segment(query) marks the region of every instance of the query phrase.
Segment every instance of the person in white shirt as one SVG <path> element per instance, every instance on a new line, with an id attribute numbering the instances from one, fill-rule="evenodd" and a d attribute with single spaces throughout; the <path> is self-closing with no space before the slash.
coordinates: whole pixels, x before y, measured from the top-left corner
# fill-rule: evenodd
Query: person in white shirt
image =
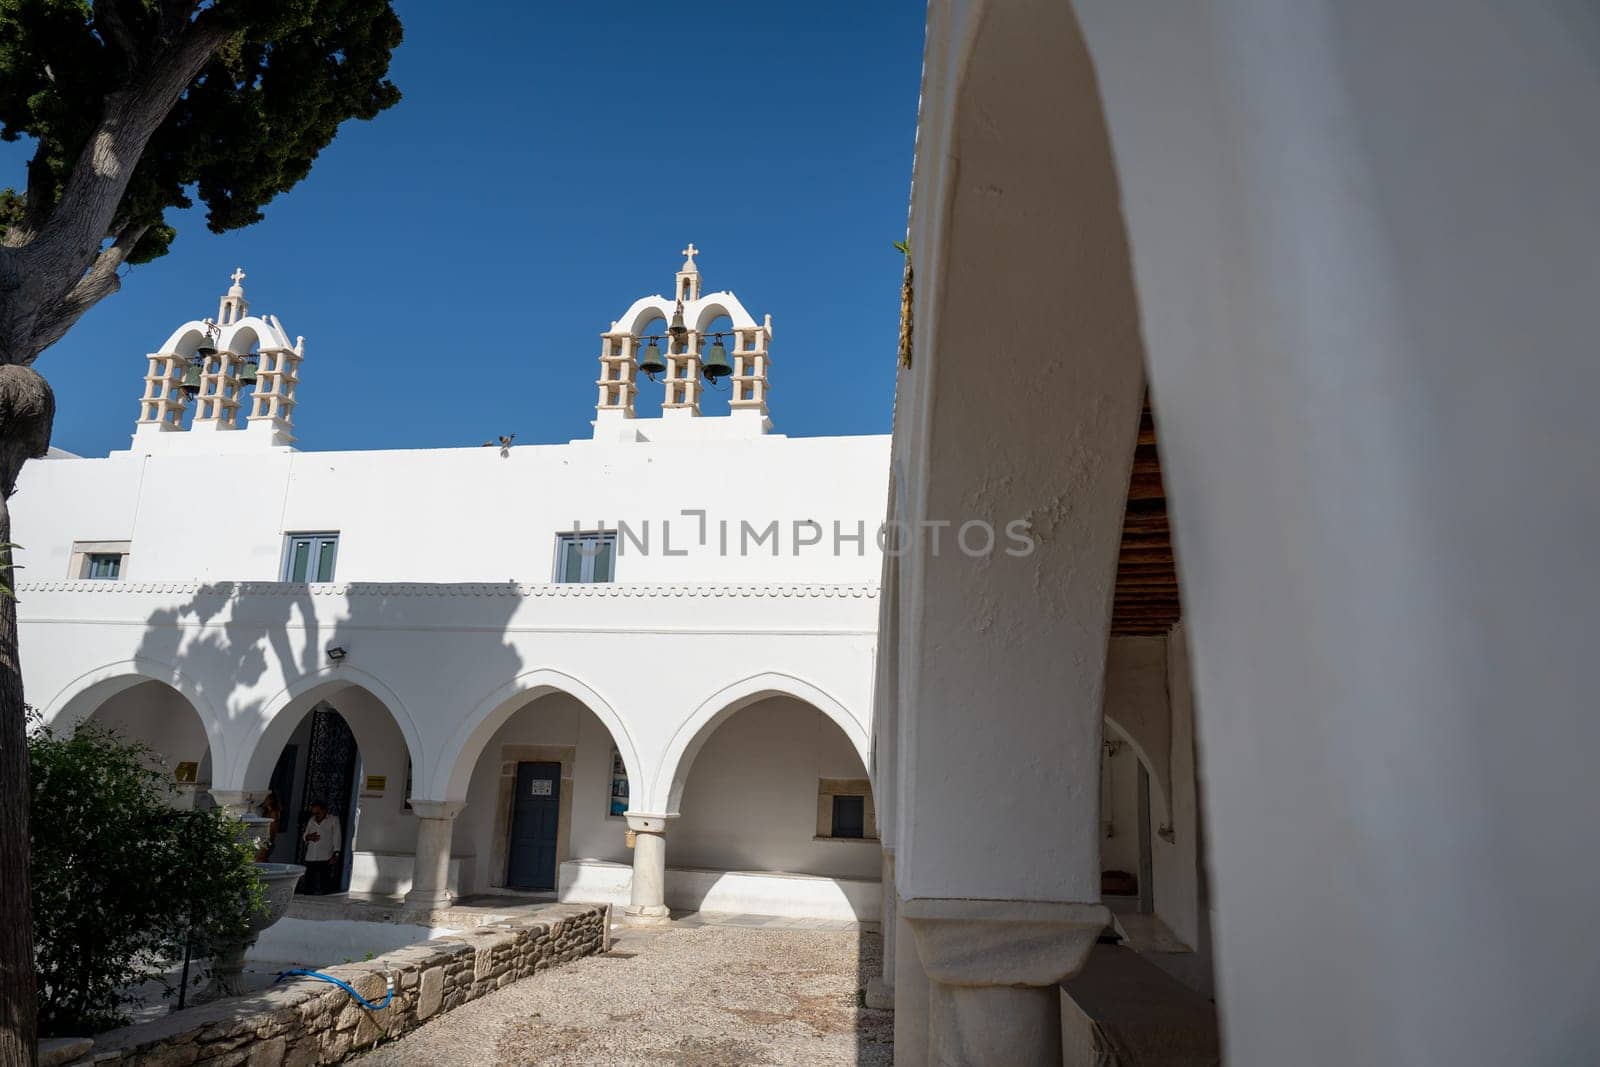
<path id="1" fill-rule="evenodd" d="M 311 813 L 302 836 L 304 842 L 305 890 L 308 895 L 324 895 L 337 891 L 340 851 L 342 837 L 339 819 L 329 814 L 323 801 L 314 801 L 311 806 Z"/>

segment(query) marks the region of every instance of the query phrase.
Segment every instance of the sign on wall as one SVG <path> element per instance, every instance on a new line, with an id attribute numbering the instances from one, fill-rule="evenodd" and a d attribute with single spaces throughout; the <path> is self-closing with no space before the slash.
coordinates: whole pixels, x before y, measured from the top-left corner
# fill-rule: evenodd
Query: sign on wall
<path id="1" fill-rule="evenodd" d="M 548 779 L 530 779 L 530 795 L 535 796 L 551 796 L 553 783 Z"/>
<path id="2" fill-rule="evenodd" d="M 177 764 L 174 770 L 174 780 L 179 783 L 192 784 L 197 781 L 198 763 L 193 761 L 185 761 Z"/>
<path id="3" fill-rule="evenodd" d="M 363 788 L 361 793 L 362 797 L 381 797 L 385 792 L 387 779 L 386 775 L 367 775 L 364 779 Z"/>

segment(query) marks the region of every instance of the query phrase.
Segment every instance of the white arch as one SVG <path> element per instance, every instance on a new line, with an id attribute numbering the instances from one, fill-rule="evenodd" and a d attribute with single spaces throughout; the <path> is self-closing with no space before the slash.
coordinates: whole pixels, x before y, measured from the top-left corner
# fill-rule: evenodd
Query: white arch
<path id="1" fill-rule="evenodd" d="M 415 723 L 401 698 L 377 677 L 352 666 L 331 664 L 296 678 L 264 705 L 270 711 L 252 723 L 233 762 L 227 765 L 226 778 L 218 777 L 219 788 L 244 790 L 250 788 L 249 779 L 251 767 L 258 753 L 270 750 L 272 761 L 299 724 L 305 710 L 315 703 L 319 691 L 354 686 L 362 688 L 383 704 L 403 736 L 413 765 L 415 779 L 421 779 L 426 770 L 425 749 Z M 298 704 L 301 714 L 289 713 Z"/>
<path id="2" fill-rule="evenodd" d="M 223 722 L 203 695 L 197 683 L 173 665 L 145 657 L 137 657 L 106 664 L 80 675 L 57 692 L 43 708 L 43 718 L 45 723 L 63 731 L 73 729 L 112 697 L 144 681 L 153 680 L 170 686 L 186 699 L 202 722 L 210 749 L 213 772 L 226 765 L 228 750 L 223 731 Z"/>
<path id="3" fill-rule="evenodd" d="M 258 316 L 247 316 L 220 329 L 219 348 L 229 351 L 241 351 L 232 346 L 241 333 L 249 333 L 262 349 L 292 348 L 291 342 L 279 326 Z M 191 356 L 200 341 L 208 333 L 208 323 L 201 320 L 191 320 L 174 331 L 157 351 L 161 354 L 175 354 Z"/>
<path id="4" fill-rule="evenodd" d="M 1104 724 L 1116 734 L 1117 738 L 1128 745 L 1139 762 L 1145 769 L 1152 785 L 1158 807 L 1156 812 L 1160 825 L 1171 825 L 1172 815 L 1169 799 L 1170 782 L 1163 779 L 1144 747 L 1131 732 L 1109 715 L 1103 715 Z"/>
<path id="5" fill-rule="evenodd" d="M 578 700 L 607 727 L 626 768 L 634 795 L 643 795 L 650 783 L 643 776 L 635 742 L 626 724 L 609 702 L 587 684 L 561 671 L 549 668 L 538 668 L 524 673 L 494 690 L 476 704 L 441 751 L 439 761 L 428 778 L 418 777 L 418 781 L 428 782 L 428 793 L 419 799 L 464 800 L 474 767 L 490 737 L 516 712 L 538 697 L 559 691 Z"/>
<path id="6" fill-rule="evenodd" d="M 222 328 L 219 348 L 242 355 L 249 351 L 249 343 L 240 348 L 242 338 L 249 336 L 250 342 L 258 344 L 262 350 L 283 349 L 292 347 L 288 337 L 274 324 L 260 317 L 249 316 Z"/>
<path id="7" fill-rule="evenodd" d="M 658 317 L 669 321 L 675 309 L 674 303 L 659 295 L 638 299 L 613 325 L 612 333 L 637 334 L 644 324 Z"/>
<path id="8" fill-rule="evenodd" d="M 188 357 L 193 355 L 195 349 L 206 335 L 206 324 L 198 320 L 193 320 L 178 328 L 157 350 L 159 354 L 176 354 Z"/>
<path id="9" fill-rule="evenodd" d="M 727 315 L 735 329 L 754 329 L 759 325 L 732 292 L 718 291 L 684 303 L 684 321 L 697 333 L 702 332 L 705 326 L 720 315 Z M 670 320 L 675 310 L 675 301 L 657 295 L 638 299 L 612 326 L 612 333 L 637 334 L 644 324 L 658 317 Z"/>
<path id="10" fill-rule="evenodd" d="M 700 334 L 717 316 L 726 315 L 735 329 L 752 329 L 758 325 L 742 304 L 731 292 L 721 291 L 703 296 L 685 306 L 685 321 L 692 321 L 694 330 Z"/>
<path id="11" fill-rule="evenodd" d="M 789 696 L 810 704 L 829 718 L 845 733 L 870 775 L 870 741 L 866 728 L 844 705 L 822 689 L 802 679 L 781 672 L 765 672 L 727 685 L 706 699 L 680 724 L 669 742 L 655 776 L 657 791 L 650 794 L 653 814 L 676 814 L 688 773 L 700 749 L 719 725 L 738 711 L 768 697 Z"/>

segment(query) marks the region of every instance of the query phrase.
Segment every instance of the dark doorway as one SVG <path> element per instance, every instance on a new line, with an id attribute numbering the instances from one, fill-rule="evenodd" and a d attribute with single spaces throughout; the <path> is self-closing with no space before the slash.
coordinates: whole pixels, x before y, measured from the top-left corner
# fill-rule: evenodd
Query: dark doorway
<path id="1" fill-rule="evenodd" d="M 275 862 L 294 862 L 297 855 L 294 790 L 296 781 L 298 746 L 289 743 L 282 751 L 273 772 L 270 782 L 270 788 L 276 797 L 280 811 L 277 824 L 273 829 L 272 847 L 268 860 Z"/>
<path id="2" fill-rule="evenodd" d="M 523 762 L 518 764 L 514 794 L 506 882 L 509 888 L 545 891 L 556 889 L 556 867 L 560 798 L 561 764 L 554 762 Z"/>
<path id="3" fill-rule="evenodd" d="M 324 705 L 313 709 L 305 779 L 301 799 L 301 809 L 296 825 L 296 838 L 310 817 L 310 805 L 318 800 L 327 805 L 328 812 L 339 819 L 341 833 L 340 854 L 342 869 L 338 875 L 336 890 L 342 892 L 348 889 L 348 874 L 351 857 L 350 848 L 354 832 L 353 800 L 358 769 L 359 755 L 355 739 L 347 723 L 337 711 Z M 304 857 L 304 842 L 297 839 L 297 857 Z"/>

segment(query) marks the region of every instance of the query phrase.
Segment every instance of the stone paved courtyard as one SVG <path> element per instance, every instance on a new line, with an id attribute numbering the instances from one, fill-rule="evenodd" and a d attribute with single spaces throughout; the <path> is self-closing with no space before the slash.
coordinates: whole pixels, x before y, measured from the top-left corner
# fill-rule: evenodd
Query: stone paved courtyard
<path id="1" fill-rule="evenodd" d="M 358 1060 L 366 1067 L 414 1065 L 678 1064 L 687 1065 L 803 1064 L 891 1064 L 893 1014 L 860 1007 L 860 991 L 880 964 L 881 937 L 852 925 L 739 917 L 688 917 L 666 927 L 646 929 L 618 928 L 612 951 L 526 979 L 448 1014 Z"/>

